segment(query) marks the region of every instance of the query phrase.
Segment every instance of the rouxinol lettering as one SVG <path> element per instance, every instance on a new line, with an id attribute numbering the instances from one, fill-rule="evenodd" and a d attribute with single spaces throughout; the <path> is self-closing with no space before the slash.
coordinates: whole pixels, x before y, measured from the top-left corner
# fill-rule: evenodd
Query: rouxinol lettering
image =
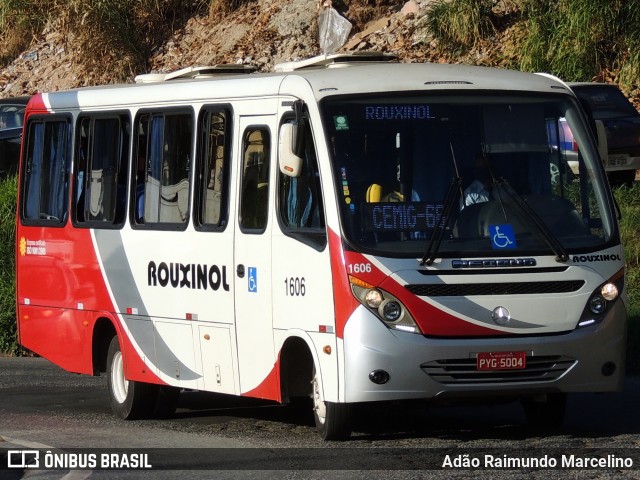
<path id="1" fill-rule="evenodd" d="M 365 120 L 410 120 L 414 119 L 423 120 L 436 118 L 431 115 L 429 105 L 374 105 L 374 106 L 365 106 Z"/>
<path id="2" fill-rule="evenodd" d="M 621 261 L 621 258 L 619 254 L 603 254 L 599 255 L 586 255 L 576 256 L 578 255 L 572 257 L 572 262 L 575 263 L 603 262 L 610 261 Z"/>
<path id="3" fill-rule="evenodd" d="M 226 266 L 195 264 L 168 263 L 162 262 L 156 265 L 155 261 L 150 261 L 148 265 L 148 285 L 165 287 L 170 286 L 174 288 L 184 288 L 204 290 L 210 289 L 216 292 L 221 286 L 224 291 L 229 291 L 229 285 L 227 279 Z"/>

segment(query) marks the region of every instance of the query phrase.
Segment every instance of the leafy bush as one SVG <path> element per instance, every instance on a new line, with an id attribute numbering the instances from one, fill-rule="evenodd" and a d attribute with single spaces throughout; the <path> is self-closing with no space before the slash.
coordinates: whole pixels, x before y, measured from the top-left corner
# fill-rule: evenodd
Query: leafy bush
<path id="1" fill-rule="evenodd" d="M 570 81 L 589 80 L 606 66 L 619 46 L 617 43 L 621 35 L 620 25 L 621 3 L 599 0 L 526 0 L 523 4 L 523 12 L 529 27 L 529 34 L 522 43 L 520 67 L 525 70 L 550 72 Z"/>
<path id="2" fill-rule="evenodd" d="M 489 0 L 439 0 L 431 5 L 426 22 L 429 29 L 440 42 L 442 47 L 457 50 L 463 50 L 471 48 L 477 45 L 479 41 L 487 37 L 496 30 L 492 22 L 491 9 L 493 2 Z"/>
<path id="3" fill-rule="evenodd" d="M 515 27 L 509 36 L 509 47 L 504 50 L 501 58 L 493 58 L 494 64 L 507 65 L 526 71 L 542 71 L 552 73 L 567 81 L 589 81 L 604 72 L 614 72 L 615 79 L 626 92 L 637 88 L 640 75 L 640 51 L 637 47 L 640 43 L 640 0 L 505 0 L 498 2 L 487 0 L 437 0 L 430 6 L 424 23 L 429 31 L 438 41 L 441 50 L 453 59 L 478 46 L 479 42 L 496 32 L 496 24 L 501 28 L 510 25 Z"/>
<path id="4" fill-rule="evenodd" d="M 235 6 L 245 2 L 238 0 L 194 0 L 187 2 L 178 0 L 0 0 L 0 34 L 4 40 L 0 44 L 0 64 L 13 59 L 27 47 L 32 38 L 40 33 L 43 26 L 49 23 L 60 22 L 66 31 L 70 49 L 81 51 L 83 55 L 78 55 L 78 61 L 86 67 L 88 73 L 109 71 L 112 81 L 123 80 L 140 71 L 144 71 L 149 52 L 167 38 L 193 15 L 206 12 L 214 3 Z"/>
<path id="5" fill-rule="evenodd" d="M 618 81 L 628 89 L 638 82 L 640 71 L 640 53 L 637 48 L 640 38 L 640 0 L 613 1 L 605 0 L 523 0 L 521 7 L 527 34 L 521 40 L 519 47 L 520 56 L 518 68 L 529 71 L 544 71 L 552 73 L 568 81 L 578 81 L 591 80 L 606 69 L 619 71 Z"/>
<path id="6" fill-rule="evenodd" d="M 632 188 L 622 187 L 614 190 L 615 197 L 619 205 L 621 214 L 620 229 L 624 247 L 626 282 L 629 299 L 629 329 L 628 352 L 627 357 L 628 361 L 627 371 L 640 372 L 640 183 L 636 182 Z"/>
<path id="7" fill-rule="evenodd" d="M 49 12 L 51 8 L 51 2 L 47 0 L 0 0 L 0 33 L 2 40 L 0 43 L 0 65 L 8 62 L 12 60 L 27 47 L 32 37 L 32 33 L 37 31 L 46 23 L 49 18 Z"/>
<path id="8" fill-rule="evenodd" d="M 637 48 L 640 43 L 640 0 L 629 0 L 624 2 L 621 11 L 620 17 L 624 19 L 624 24 L 622 27 L 622 38 L 617 61 L 620 66 L 620 83 L 629 90 L 633 87 L 638 88 L 638 83 L 640 79 L 640 49 Z"/>
<path id="9" fill-rule="evenodd" d="M 621 214 L 620 227 L 623 242 L 628 278 L 632 273 L 639 276 L 633 281 L 640 281 L 640 183 L 635 183 L 632 188 L 621 187 L 614 190 L 614 195 L 619 205 Z M 631 283 L 636 291 L 640 292 L 640 283 Z M 640 298 L 638 298 L 636 303 L 640 304 Z"/>
<path id="10" fill-rule="evenodd" d="M 17 178 L 16 176 L 0 181 L 0 352 L 15 354 L 19 351 L 16 333 L 16 323 L 14 269 L 15 261 L 14 257 Z"/>
<path id="11" fill-rule="evenodd" d="M 75 39 L 73 47 L 82 51 L 81 61 L 89 71 L 98 72 L 108 67 L 112 81 L 123 81 L 138 72 L 145 71 L 147 58 L 152 48 L 161 43 L 186 22 L 193 14 L 205 12 L 211 0 L 195 0 L 187 3 L 182 0 L 67 0 L 67 6 L 59 14 L 67 24 L 70 35 Z"/>

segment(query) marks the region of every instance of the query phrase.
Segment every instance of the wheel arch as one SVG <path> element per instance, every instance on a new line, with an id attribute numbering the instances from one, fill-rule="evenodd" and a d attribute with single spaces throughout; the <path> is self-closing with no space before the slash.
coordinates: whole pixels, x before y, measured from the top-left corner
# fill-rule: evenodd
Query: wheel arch
<path id="1" fill-rule="evenodd" d="M 106 316 L 101 316 L 96 321 L 94 325 L 92 339 L 92 360 L 94 375 L 98 375 L 107 371 L 107 356 L 110 343 L 112 338 L 117 335 L 117 330 L 112 320 Z"/>
<path id="2" fill-rule="evenodd" d="M 280 386 L 283 403 L 289 403 L 293 397 L 302 397 L 306 396 L 310 397 L 312 390 L 312 385 L 311 383 L 314 363 L 317 363 L 314 358 L 312 345 L 309 344 L 307 340 L 299 336 L 292 336 L 286 339 L 280 351 Z"/>

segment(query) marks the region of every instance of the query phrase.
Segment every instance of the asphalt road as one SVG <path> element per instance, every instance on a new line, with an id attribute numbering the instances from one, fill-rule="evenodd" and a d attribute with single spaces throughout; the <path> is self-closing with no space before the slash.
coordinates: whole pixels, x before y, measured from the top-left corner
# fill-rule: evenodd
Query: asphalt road
<path id="1" fill-rule="evenodd" d="M 139 478 L 140 470 L 102 470 L 99 464 L 101 454 L 129 455 L 146 453 L 153 468 L 144 472 L 147 478 L 196 478 L 478 478 L 640 478 L 640 377 L 629 377 L 623 393 L 570 395 L 564 429 L 552 434 L 545 434 L 527 428 L 520 404 L 457 406 L 453 407 L 393 406 L 359 411 L 352 440 L 345 442 L 322 442 L 316 435 L 307 410 L 297 410 L 262 401 L 196 392 L 183 392 L 176 416 L 167 420 L 121 421 L 114 417 L 110 410 L 105 378 L 70 374 L 40 358 L 0 358 L 0 457 L 0 479 L 27 478 L 32 479 Z M 25 449 L 39 451 L 42 463 L 46 452 L 62 452 L 57 469 L 7 469 L 7 452 Z M 545 468 L 543 459 L 590 458 L 596 454 L 601 457 L 613 456 L 634 463 L 631 467 L 618 465 L 593 468 L 572 464 L 569 469 Z M 538 465 L 519 468 L 496 468 L 495 462 L 486 469 L 487 454 L 489 459 L 534 459 Z M 78 470 L 69 467 L 70 457 L 82 460 L 81 454 L 96 456 L 96 466 Z M 474 468 L 441 468 L 445 462 L 477 462 Z"/>

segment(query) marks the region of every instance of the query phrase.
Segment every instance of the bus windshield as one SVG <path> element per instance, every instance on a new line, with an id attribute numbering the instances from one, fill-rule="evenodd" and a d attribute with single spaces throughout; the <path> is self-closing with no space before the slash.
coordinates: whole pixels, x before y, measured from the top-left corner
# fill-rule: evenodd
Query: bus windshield
<path id="1" fill-rule="evenodd" d="M 338 191 L 344 236 L 352 246 L 362 252 L 397 257 L 423 256 L 435 237 L 438 257 L 497 255 L 546 254 L 585 251 L 601 247 L 611 238 L 613 225 L 598 164 L 599 158 L 575 102 L 565 95 L 497 94 L 447 94 L 369 96 L 326 99 L 322 108 Z M 579 165 L 572 171 L 568 162 Z"/>

